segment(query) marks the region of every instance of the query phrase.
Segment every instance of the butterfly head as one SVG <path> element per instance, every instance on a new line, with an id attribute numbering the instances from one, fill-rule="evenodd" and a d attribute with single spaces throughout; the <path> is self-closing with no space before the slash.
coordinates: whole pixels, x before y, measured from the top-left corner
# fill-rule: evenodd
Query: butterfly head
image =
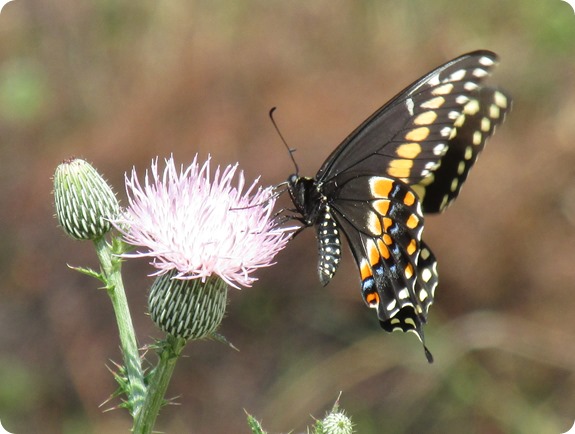
<path id="1" fill-rule="evenodd" d="M 301 216 L 300 221 L 307 226 L 311 226 L 315 224 L 318 218 L 321 209 L 324 205 L 324 203 L 321 199 L 321 195 L 318 189 L 315 179 L 307 177 L 302 177 L 296 174 L 292 174 L 288 178 L 287 182 L 288 186 L 288 191 L 296 210 Z"/>

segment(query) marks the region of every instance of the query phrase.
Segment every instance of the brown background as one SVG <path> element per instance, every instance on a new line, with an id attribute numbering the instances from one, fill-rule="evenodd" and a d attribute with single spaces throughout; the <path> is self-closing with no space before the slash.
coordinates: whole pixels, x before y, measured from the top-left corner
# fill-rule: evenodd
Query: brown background
<path id="1" fill-rule="evenodd" d="M 425 333 L 437 363 L 428 367 L 415 336 L 382 333 L 373 314 L 361 301 L 357 274 L 349 253 L 329 288 L 321 288 L 317 278 L 314 231 L 307 230 L 279 255 L 277 265 L 262 272 L 254 288 L 231 292 L 230 308 L 220 331 L 242 350 L 238 353 L 212 341 L 190 344 L 168 392 L 182 405 L 164 408 L 156 429 L 169 433 L 248 433 L 244 409 L 259 418 L 270 432 L 302 432 L 342 394 L 341 404 L 355 420 L 358 433 L 558 433 L 567 431 L 575 418 L 575 227 L 575 16 L 568 4 L 559 0 L 476 0 L 468 3 L 443 0 L 200 1 L 180 0 L 97 0 L 93 2 L 16 0 L 4 7 L 0 20 L 0 421 L 13 433 L 127 433 L 131 423 L 123 409 L 105 413 L 98 407 L 116 387 L 105 365 L 120 360 L 116 327 L 108 299 L 96 282 L 67 268 L 65 264 L 97 266 L 92 245 L 67 239 L 54 220 L 50 178 L 58 162 L 73 155 L 88 159 L 108 178 L 124 201 L 123 174 L 134 165 L 142 171 L 154 157 L 174 155 L 179 163 L 188 163 L 196 152 L 221 164 L 238 162 L 251 179 L 261 174 L 264 184 L 279 184 L 294 169 L 266 114 L 270 107 L 278 105 L 277 120 L 295 153 L 303 175 L 313 175 L 327 155 L 360 122 L 404 86 L 437 65 L 464 52 L 480 48 L 495 50 L 503 59 L 492 80 L 514 95 L 514 111 L 486 149 L 457 202 L 443 216 L 427 218 L 425 236 L 439 260 L 440 284 Z M 141 345 L 161 336 L 144 313 L 150 268 L 145 261 L 130 261 L 124 269 L 128 295 Z"/>

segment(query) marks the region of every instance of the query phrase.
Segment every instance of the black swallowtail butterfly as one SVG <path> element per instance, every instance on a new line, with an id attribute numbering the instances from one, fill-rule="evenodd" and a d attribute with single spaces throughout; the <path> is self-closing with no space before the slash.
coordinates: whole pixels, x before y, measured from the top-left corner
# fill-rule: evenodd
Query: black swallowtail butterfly
<path id="1" fill-rule="evenodd" d="M 429 308 L 433 301 L 438 279 L 436 259 L 422 239 L 424 214 L 441 212 L 456 198 L 469 171 L 485 144 L 510 108 L 511 98 L 502 91 L 481 84 L 498 60 L 497 56 L 491 52 L 483 50 L 465 54 L 438 67 L 406 88 L 357 127 L 329 156 L 314 178 L 301 177 L 297 172 L 288 178 L 288 190 L 297 212 L 293 218 L 301 222 L 303 227 L 316 226 L 319 255 L 318 271 L 321 284 L 325 285 L 332 279 L 341 258 L 341 232 L 346 237 L 360 272 L 363 299 L 369 307 L 376 309 L 381 328 L 389 332 L 397 330 L 415 332 L 422 342 L 429 363 L 434 359 L 425 345 L 422 327 L 426 322 Z"/>

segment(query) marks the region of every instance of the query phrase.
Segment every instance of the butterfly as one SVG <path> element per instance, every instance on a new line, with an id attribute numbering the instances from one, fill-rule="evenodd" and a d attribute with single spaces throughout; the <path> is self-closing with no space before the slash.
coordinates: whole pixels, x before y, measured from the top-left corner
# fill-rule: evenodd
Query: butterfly
<path id="1" fill-rule="evenodd" d="M 422 342 L 427 360 L 431 363 L 434 359 L 425 344 L 423 330 L 438 282 L 437 260 L 422 238 L 425 214 L 439 213 L 446 209 L 457 196 L 471 168 L 497 125 L 502 123 L 511 106 L 511 98 L 504 91 L 481 84 L 497 63 L 497 55 L 487 50 L 479 50 L 458 57 L 436 68 L 403 90 L 356 128 L 330 155 L 313 178 L 299 176 L 299 168 L 287 179 L 287 189 L 295 208 L 292 218 L 302 223 L 301 230 L 311 226 L 316 227 L 319 255 L 318 272 L 321 285 L 328 285 L 340 264 L 343 233 L 349 244 L 360 274 L 362 295 L 367 306 L 376 310 L 380 325 L 387 333 L 397 330 L 414 332 Z"/>

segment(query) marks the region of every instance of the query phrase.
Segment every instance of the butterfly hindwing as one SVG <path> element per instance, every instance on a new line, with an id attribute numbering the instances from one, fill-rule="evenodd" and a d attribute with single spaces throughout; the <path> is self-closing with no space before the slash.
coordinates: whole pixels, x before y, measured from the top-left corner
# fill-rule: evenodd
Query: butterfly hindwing
<path id="1" fill-rule="evenodd" d="M 402 305 L 415 296 L 417 273 L 417 264 L 420 248 L 423 219 L 420 205 L 414 192 L 404 183 L 385 177 L 362 176 L 354 178 L 341 186 L 339 194 L 333 201 L 331 209 L 334 218 L 342 229 L 349 242 L 360 272 L 364 299 L 369 306 L 377 309 L 380 320 L 388 319 L 400 309 Z"/>

